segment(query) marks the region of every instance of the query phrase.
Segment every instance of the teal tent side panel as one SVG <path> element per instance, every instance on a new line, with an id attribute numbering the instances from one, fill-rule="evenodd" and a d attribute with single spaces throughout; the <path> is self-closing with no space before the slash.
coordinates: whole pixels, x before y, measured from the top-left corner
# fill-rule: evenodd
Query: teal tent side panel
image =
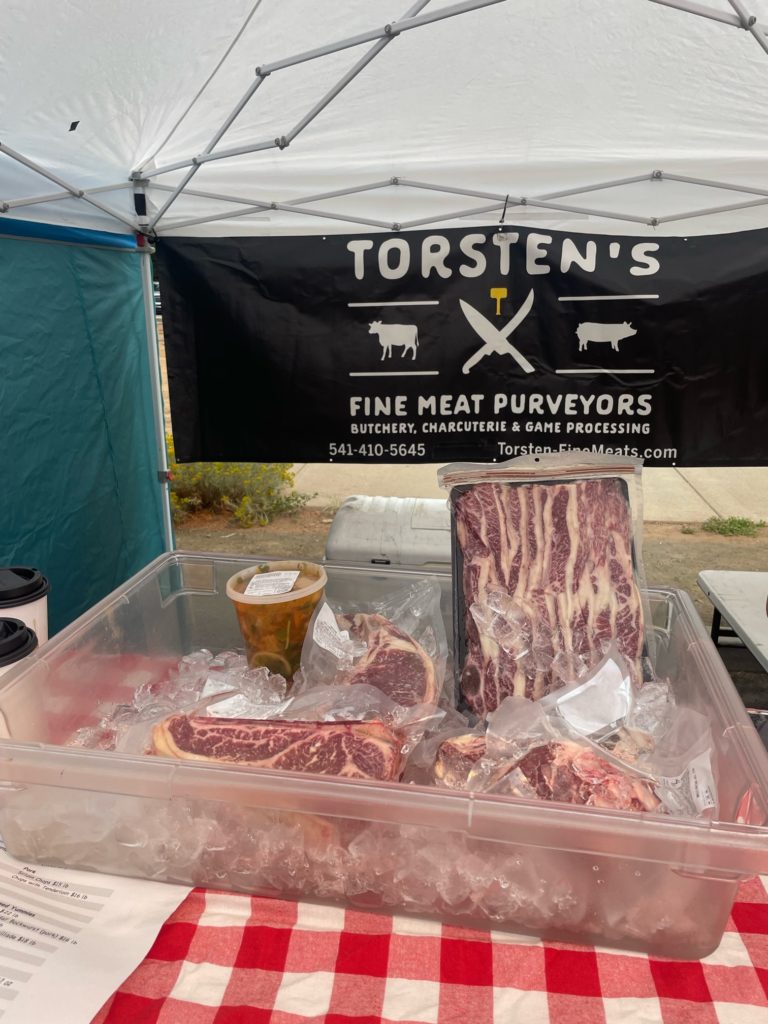
<path id="1" fill-rule="evenodd" d="M 0 488 L 0 565 L 29 565 L 39 568 L 50 580 L 49 611 L 50 633 L 58 631 L 164 550 L 162 492 L 158 479 L 139 254 L 133 252 L 79 245 L 0 238 Z"/>

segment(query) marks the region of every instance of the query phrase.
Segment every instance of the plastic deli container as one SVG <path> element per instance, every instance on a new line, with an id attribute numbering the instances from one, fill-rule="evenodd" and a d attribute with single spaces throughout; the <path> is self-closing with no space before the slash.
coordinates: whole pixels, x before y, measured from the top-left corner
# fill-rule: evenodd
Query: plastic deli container
<path id="1" fill-rule="evenodd" d="M 0 616 L 20 619 L 32 628 L 40 644 L 48 640 L 48 632 L 47 595 L 50 589 L 49 581 L 36 568 L 18 567 L 0 567 Z"/>
<path id="2" fill-rule="evenodd" d="M 654 626 L 657 672 L 669 678 L 677 698 L 709 716 L 719 781 L 718 820 L 691 820 L 424 787 L 342 779 L 68 747 L 64 745 L 78 729 L 98 722 L 106 706 L 130 702 L 134 688 L 165 675 L 181 655 L 203 647 L 217 651 L 240 644 L 239 626 L 226 593 L 227 580 L 254 560 L 178 552 L 164 555 L 8 673 L 0 680 L 0 712 L 8 739 L 0 741 L 0 831 L 12 856 L 31 861 L 395 913 L 414 912 L 455 924 L 525 932 L 556 940 L 639 949 L 654 954 L 698 959 L 719 944 L 740 880 L 768 869 L 768 757 L 689 598 L 681 590 L 648 589 Z M 404 570 L 326 566 L 331 601 L 375 600 L 418 577 Z M 434 574 L 443 588 L 445 621 L 450 623 L 450 575 Z"/>
<path id="3" fill-rule="evenodd" d="M 238 571 L 227 581 L 226 592 L 235 608 L 250 667 L 264 666 L 271 671 L 290 679 L 299 668 L 303 643 L 312 614 L 323 596 L 327 578 L 322 566 L 307 561 L 268 561 Z"/>
<path id="4" fill-rule="evenodd" d="M 24 622 L 19 619 L 1 617 L 0 622 L 0 677 L 35 649 L 38 645 L 37 637 L 34 631 Z"/>

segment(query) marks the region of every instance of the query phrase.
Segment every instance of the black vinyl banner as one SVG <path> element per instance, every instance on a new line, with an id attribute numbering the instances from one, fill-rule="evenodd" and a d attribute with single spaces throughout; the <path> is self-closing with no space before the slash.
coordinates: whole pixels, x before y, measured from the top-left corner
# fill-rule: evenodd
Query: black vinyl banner
<path id="1" fill-rule="evenodd" d="M 179 461 L 435 462 L 461 460 L 497 461 L 528 453 L 575 449 L 638 456 L 653 466 L 768 465 L 768 230 L 685 238 L 605 236 L 497 226 L 487 228 L 362 235 L 247 238 L 166 238 L 158 241 L 157 256 L 176 454 Z"/>

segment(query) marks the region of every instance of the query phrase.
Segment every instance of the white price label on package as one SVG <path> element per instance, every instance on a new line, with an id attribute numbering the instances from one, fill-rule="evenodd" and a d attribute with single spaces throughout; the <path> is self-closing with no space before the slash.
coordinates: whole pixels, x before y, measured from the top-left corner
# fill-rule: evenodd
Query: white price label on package
<path id="1" fill-rule="evenodd" d="M 561 715 L 575 731 L 586 736 L 596 736 L 608 729 L 613 729 L 626 718 L 631 705 L 631 685 L 629 677 L 614 660 L 608 659 L 598 668 L 590 679 L 578 686 L 555 692 L 541 700 L 542 706 L 555 706 Z"/>
<path id="2" fill-rule="evenodd" d="M 686 769 L 680 775 L 673 777 L 660 777 L 659 782 L 682 796 L 683 800 L 691 804 L 698 814 L 717 806 L 715 794 L 716 788 L 711 766 L 711 759 L 708 752 L 704 752 L 693 759 Z"/>
<path id="3" fill-rule="evenodd" d="M 340 659 L 349 657 L 347 646 L 349 639 L 349 632 L 339 627 L 334 614 L 330 606 L 324 602 L 316 617 L 313 630 L 313 639 L 316 644 Z"/>
<path id="4" fill-rule="evenodd" d="M 291 590 L 300 573 L 299 571 L 274 571 L 263 573 L 258 573 L 251 578 L 244 592 L 245 596 L 269 596 L 287 593 Z"/>

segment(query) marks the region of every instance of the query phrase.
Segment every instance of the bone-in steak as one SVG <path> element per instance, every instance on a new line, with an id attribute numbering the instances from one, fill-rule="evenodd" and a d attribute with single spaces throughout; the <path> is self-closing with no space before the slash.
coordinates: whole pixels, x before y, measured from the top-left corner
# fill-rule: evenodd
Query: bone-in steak
<path id="1" fill-rule="evenodd" d="M 532 749 L 510 767 L 509 780 L 521 774 L 540 799 L 596 807 L 638 811 L 654 811 L 661 804 L 650 782 L 631 776 L 602 758 L 591 749 L 569 741 L 558 741 L 543 744 Z M 516 786 L 503 787 L 503 777 L 497 776 L 502 782 L 494 787 L 514 795 Z"/>
<path id="2" fill-rule="evenodd" d="M 482 716 L 495 709 L 508 694 L 537 699 L 556 686 L 550 665 L 559 653 L 580 655 L 590 664 L 601 658 L 605 644 L 613 639 L 638 680 L 642 679 L 640 661 L 644 641 L 641 599 L 633 571 L 631 513 L 620 478 L 607 478 L 563 483 L 533 484 L 479 483 L 464 490 L 455 501 L 456 534 L 463 565 L 464 621 L 467 649 L 461 677 L 461 691 L 472 710 Z M 480 634 L 470 609 L 475 602 L 482 604 L 490 588 L 501 588 L 514 601 L 534 641 L 536 656 L 525 657 L 504 648 L 490 636 Z"/>
<path id="3" fill-rule="evenodd" d="M 445 740 L 438 748 L 433 769 L 434 779 L 444 786 L 454 789 L 466 789 L 469 774 L 476 764 L 486 753 L 486 736 L 473 733 L 468 733 L 451 737 Z"/>
<path id="4" fill-rule="evenodd" d="M 376 687 L 387 695 L 395 703 L 407 707 L 422 703 L 435 704 L 438 698 L 438 688 L 434 664 L 420 644 L 382 615 L 361 613 L 350 616 L 338 616 L 340 627 L 349 630 L 352 635 L 366 642 L 368 646 L 366 653 L 360 658 L 347 682 L 352 684 L 363 683 Z"/>
<path id="5" fill-rule="evenodd" d="M 397 780 L 401 772 L 401 745 L 397 737 L 381 722 L 310 722 L 221 718 L 175 714 L 153 728 L 153 753 L 190 760 L 226 762 L 264 768 L 288 770 L 362 779 Z"/>

